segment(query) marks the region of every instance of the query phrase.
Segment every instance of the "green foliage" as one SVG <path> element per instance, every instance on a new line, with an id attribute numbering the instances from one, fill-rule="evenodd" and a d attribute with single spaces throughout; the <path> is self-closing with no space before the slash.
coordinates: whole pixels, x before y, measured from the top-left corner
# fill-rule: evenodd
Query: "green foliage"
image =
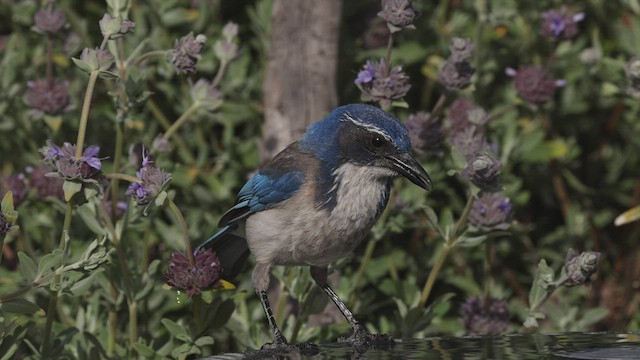
<path id="1" fill-rule="evenodd" d="M 252 291 L 249 266 L 240 276 L 191 297 L 166 285 L 167 266 L 173 250 L 183 251 L 209 237 L 249 174 L 258 166 L 257 141 L 260 137 L 262 84 L 268 50 L 273 1 L 143 1 L 113 0 L 84 2 L 56 0 L 68 24 L 61 33 L 46 35 L 32 31 L 38 1 L 0 2 L 0 186 L 3 251 L 0 264 L 0 358 L 191 358 L 258 347 L 272 340 L 258 299 Z M 338 84 L 340 104 L 361 101 L 354 79 L 363 62 L 389 57 L 391 64 L 403 66 L 412 86 L 402 101 L 391 102 L 390 111 L 403 121 L 418 111 L 431 112 L 445 128 L 445 144 L 417 155 L 433 179 L 434 190 L 428 194 L 404 180 L 396 182 L 387 208 L 371 232 L 371 241 L 331 267 L 330 283 L 369 330 L 406 338 L 469 333 L 459 314 L 470 296 L 506 299 L 509 309 L 508 332 L 543 331 L 638 330 L 640 319 L 633 308 L 638 270 L 626 265 L 637 263 L 638 180 L 640 175 L 640 103 L 633 89 L 638 80 L 625 72 L 627 62 L 640 54 L 640 9 L 636 1 L 586 1 L 569 5 L 569 13 L 585 12 L 573 39 L 555 40 L 541 36 L 542 12 L 558 6 L 558 2 L 414 1 L 422 15 L 414 23 L 416 30 L 395 28 L 393 47 L 388 54 L 385 22 L 377 26 L 378 2 L 360 0 L 343 3 Z M 481 230 L 469 215 L 484 191 L 460 175 L 468 165 L 467 153 L 451 145 L 452 104 L 459 98 L 472 100 L 492 116 L 482 131 L 502 166 L 499 193 L 509 198 L 513 214 L 507 229 Z M 350 332 L 323 292 L 314 285 L 306 268 L 275 269 L 276 300 L 272 300 L 276 318 L 289 340 L 327 343 Z M 46 140 L 72 143 L 81 132 L 85 143 L 101 146 L 102 178 L 79 180 L 36 176 Z M 452 93 L 438 79 L 453 37 L 469 38 L 476 46 L 469 63 L 475 68 L 471 86 Z M 546 66 L 554 78 L 567 80 L 544 104 L 524 100 L 505 71 L 532 65 Z M 150 151 L 155 166 L 172 174 L 149 202 L 139 207 L 125 192 L 140 168 L 142 146 Z M 567 287 L 566 252 L 570 247 L 603 253 L 590 286 Z M 62 111 L 47 112 L 30 105 L 32 82 L 43 79 L 68 81 L 69 100 Z M 179 72 L 170 62 L 175 41 L 192 32 L 207 39 L 192 71 Z M 223 27 L 229 20 L 238 24 L 237 53 L 225 52 Z M 26 190 L 7 186 L 9 175 L 24 175 Z M 98 22 L 106 12 L 111 16 L 105 41 Z M 135 21 L 135 31 L 124 34 L 118 19 Z M 610 293 L 629 301 L 627 306 L 611 299 Z M 87 92 L 93 72 L 96 87 Z"/>

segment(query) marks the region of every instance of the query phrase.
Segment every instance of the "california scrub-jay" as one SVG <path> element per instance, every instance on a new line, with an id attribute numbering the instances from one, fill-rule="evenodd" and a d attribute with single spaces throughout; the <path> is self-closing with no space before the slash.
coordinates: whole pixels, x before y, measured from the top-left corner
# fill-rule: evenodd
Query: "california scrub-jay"
<path id="1" fill-rule="evenodd" d="M 214 248 L 224 268 L 223 277 L 233 276 L 239 271 L 249 252 L 255 256 L 256 264 L 252 274 L 252 282 L 260 299 L 274 337 L 273 346 L 287 346 L 287 341 L 277 326 L 269 302 L 267 294 L 270 278 L 270 270 L 273 265 L 309 265 L 312 277 L 334 302 L 353 328 L 354 334 L 349 340 L 365 344 L 384 337 L 370 334 L 356 319 L 327 283 L 327 265 L 349 254 L 367 235 L 387 204 L 393 178 L 403 176 L 428 191 L 431 187 L 431 181 L 427 173 L 411 155 L 411 141 L 406 127 L 393 116 L 371 105 L 352 104 L 338 107 L 322 120 L 308 127 L 300 140 L 291 144 L 278 154 L 244 185 L 238 194 L 236 204 L 224 214 L 219 223 L 221 230 L 199 247 Z"/>

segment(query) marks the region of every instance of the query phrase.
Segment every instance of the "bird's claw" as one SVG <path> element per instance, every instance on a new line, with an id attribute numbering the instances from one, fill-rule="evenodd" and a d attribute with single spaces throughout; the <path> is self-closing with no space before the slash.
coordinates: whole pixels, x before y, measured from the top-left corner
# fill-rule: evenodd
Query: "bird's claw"
<path id="1" fill-rule="evenodd" d="M 309 356 L 317 355 L 320 351 L 319 347 L 314 343 L 308 342 L 297 344 L 289 344 L 284 336 L 276 336 L 273 342 L 264 344 L 261 348 L 262 351 L 266 351 L 270 353 L 281 353 L 298 352 L 302 355 Z"/>
<path id="2" fill-rule="evenodd" d="M 393 337 L 387 334 L 372 334 L 366 330 L 363 326 L 359 325 L 354 328 L 353 334 L 349 337 L 338 338 L 338 342 L 346 342 L 352 345 L 357 348 L 372 348 L 376 349 L 385 350 L 389 349 L 395 345 L 395 341 Z"/>

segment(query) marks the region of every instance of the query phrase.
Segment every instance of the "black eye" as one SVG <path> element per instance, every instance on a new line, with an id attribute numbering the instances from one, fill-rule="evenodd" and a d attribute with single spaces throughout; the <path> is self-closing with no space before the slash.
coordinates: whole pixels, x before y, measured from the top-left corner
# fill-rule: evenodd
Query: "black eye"
<path id="1" fill-rule="evenodd" d="M 372 145 L 377 148 L 378 148 L 384 145 L 385 141 L 382 137 L 378 135 L 374 135 L 372 138 Z"/>

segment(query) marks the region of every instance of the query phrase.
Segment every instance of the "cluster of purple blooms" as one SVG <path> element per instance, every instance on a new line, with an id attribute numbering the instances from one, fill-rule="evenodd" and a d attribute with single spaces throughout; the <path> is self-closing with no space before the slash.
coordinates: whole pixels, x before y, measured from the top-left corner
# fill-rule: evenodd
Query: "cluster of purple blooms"
<path id="1" fill-rule="evenodd" d="M 66 142 L 60 148 L 50 140 L 46 142 L 49 144 L 40 150 L 44 156 L 45 163 L 49 164 L 50 168 L 55 171 L 58 176 L 67 180 L 72 180 L 91 181 L 100 171 L 102 167 L 101 158 L 98 156 L 100 148 L 94 145 L 85 148 L 80 157 L 76 157 L 77 146 Z"/>
<path id="2" fill-rule="evenodd" d="M 184 290 L 189 297 L 201 293 L 201 291 L 209 287 L 214 286 L 219 282 L 222 269 L 220 261 L 216 255 L 209 249 L 205 250 L 196 250 L 193 255 L 193 265 L 185 254 L 177 251 L 173 253 L 169 261 L 169 265 L 165 275 L 168 284 L 177 289 Z"/>
<path id="3" fill-rule="evenodd" d="M 509 314 L 508 305 L 505 300 L 492 298 L 487 298 L 480 296 L 475 296 L 466 300 L 461 307 L 461 316 L 464 327 L 469 335 L 484 336 L 498 335 L 505 332 L 508 328 Z"/>
<path id="4" fill-rule="evenodd" d="M 163 189 L 166 184 L 171 180 L 171 174 L 167 173 L 160 169 L 154 166 L 152 161 L 149 155 L 144 155 L 142 161 L 142 166 L 136 174 L 136 176 L 139 181 L 131 184 L 127 189 L 126 194 L 132 197 L 138 205 L 148 205 L 154 200 Z"/>

